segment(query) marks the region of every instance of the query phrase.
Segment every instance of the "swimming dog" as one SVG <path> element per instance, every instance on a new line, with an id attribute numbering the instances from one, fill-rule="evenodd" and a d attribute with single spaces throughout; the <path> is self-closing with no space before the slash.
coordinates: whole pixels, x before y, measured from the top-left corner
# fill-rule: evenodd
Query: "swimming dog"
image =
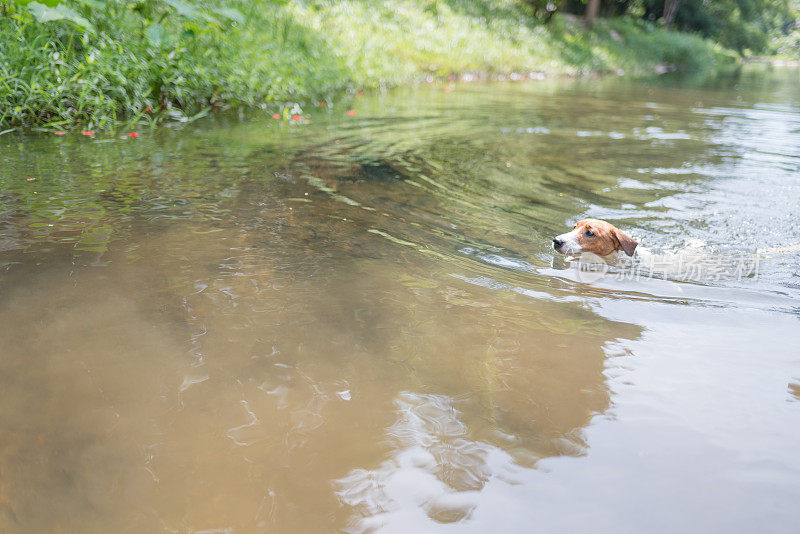
<path id="1" fill-rule="evenodd" d="M 611 256 L 620 251 L 624 252 L 627 256 L 633 256 L 638 244 L 635 240 L 608 222 L 596 219 L 585 219 L 577 222 L 573 230 L 553 238 L 553 246 L 556 251 L 569 256 L 577 256 L 583 253 L 591 253 L 604 258 Z"/>

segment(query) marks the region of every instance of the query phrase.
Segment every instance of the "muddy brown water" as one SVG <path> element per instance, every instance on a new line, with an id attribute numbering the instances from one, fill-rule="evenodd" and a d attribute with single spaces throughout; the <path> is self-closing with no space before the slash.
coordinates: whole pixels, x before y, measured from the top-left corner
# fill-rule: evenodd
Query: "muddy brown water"
<path id="1" fill-rule="evenodd" d="M 296 126 L 258 116 L 222 117 L 142 134 L 138 139 L 12 133 L 0 136 L 0 522 L 3 532 L 565 532 L 789 532 L 800 523 L 800 251 L 800 119 L 799 71 L 754 68 L 701 83 L 616 80 L 563 81 L 406 89 L 356 99 L 353 118 L 337 107 Z M 762 250 L 750 272 L 695 272 L 691 278 L 612 272 L 591 281 L 552 252 L 550 240 L 585 215 L 610 220 L 656 251 L 699 249 L 709 262 Z"/>

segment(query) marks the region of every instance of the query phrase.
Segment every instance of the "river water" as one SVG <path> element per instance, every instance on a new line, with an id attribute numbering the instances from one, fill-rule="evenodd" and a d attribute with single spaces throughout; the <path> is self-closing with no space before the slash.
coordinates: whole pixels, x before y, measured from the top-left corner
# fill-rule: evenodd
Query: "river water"
<path id="1" fill-rule="evenodd" d="M 564 532 L 790 532 L 800 522 L 800 72 L 755 67 L 708 81 L 563 80 L 408 88 L 355 99 L 353 117 L 342 108 L 322 108 L 297 125 L 258 116 L 225 115 L 141 133 L 140 138 L 14 133 L 0 136 L 0 521 L 3 532 Z M 637 238 L 642 246 L 672 256 L 688 249 L 700 260 L 689 273 L 618 269 L 590 279 L 552 251 L 551 239 L 587 215 L 608 220 Z"/>

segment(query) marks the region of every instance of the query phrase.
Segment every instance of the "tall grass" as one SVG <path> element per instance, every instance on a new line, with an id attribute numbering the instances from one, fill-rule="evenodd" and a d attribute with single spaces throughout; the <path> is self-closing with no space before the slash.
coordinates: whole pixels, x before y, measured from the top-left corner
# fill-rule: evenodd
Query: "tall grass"
<path id="1" fill-rule="evenodd" d="M 32 125 L 54 128 L 82 125 L 100 128 L 109 127 L 120 121 L 183 119 L 208 109 L 230 106 L 254 106 L 325 98 L 344 90 L 352 82 L 341 62 L 331 55 L 325 42 L 296 23 L 288 10 L 270 2 L 242 2 L 237 5 L 245 16 L 245 24 L 221 27 L 203 26 L 194 31 L 175 16 L 168 16 L 159 23 L 164 27 L 164 45 L 154 46 L 146 37 L 146 20 L 129 10 L 125 2 L 110 0 L 108 9 L 98 11 L 76 3 L 71 6 L 86 16 L 97 30 L 91 33 L 65 23 L 39 23 L 23 16 L 0 17 L 0 124 L 5 126 Z"/>
<path id="2" fill-rule="evenodd" d="M 694 36 L 667 31 L 626 19 L 602 21 L 589 32 L 576 22 L 559 16 L 547 27 L 535 24 L 516 0 L 403 0 L 382 2 L 374 0 L 313 1 L 278 3 L 267 0 L 233 0 L 218 4 L 242 11 L 244 21 L 215 25 L 186 21 L 166 10 L 160 22 L 164 37 L 156 45 L 146 32 L 153 21 L 132 10 L 125 0 L 108 0 L 102 10 L 71 0 L 67 3 L 93 24 L 94 32 L 61 22 L 38 23 L 5 3 L 6 16 L 0 15 L 0 129 L 24 125 L 58 129 L 79 125 L 94 128 L 110 128 L 122 122 L 185 120 L 214 109 L 239 106 L 276 108 L 334 99 L 349 89 L 401 83 L 417 78 L 471 72 L 493 74 L 536 71 L 548 74 L 574 74 L 620 70 L 636 73 L 651 72 L 657 63 L 673 63 L 689 70 L 707 69 L 724 54 L 712 44 Z"/>

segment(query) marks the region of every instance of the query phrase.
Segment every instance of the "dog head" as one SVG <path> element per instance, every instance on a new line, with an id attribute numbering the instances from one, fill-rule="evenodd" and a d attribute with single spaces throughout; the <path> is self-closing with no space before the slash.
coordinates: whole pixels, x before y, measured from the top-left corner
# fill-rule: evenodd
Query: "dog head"
<path id="1" fill-rule="evenodd" d="M 638 243 L 629 236 L 606 221 L 594 219 L 586 219 L 577 222 L 572 231 L 558 236 L 553 239 L 553 245 L 555 250 L 563 254 L 572 255 L 578 255 L 584 252 L 589 252 L 601 256 L 608 256 L 620 250 L 629 256 L 633 255 Z"/>

